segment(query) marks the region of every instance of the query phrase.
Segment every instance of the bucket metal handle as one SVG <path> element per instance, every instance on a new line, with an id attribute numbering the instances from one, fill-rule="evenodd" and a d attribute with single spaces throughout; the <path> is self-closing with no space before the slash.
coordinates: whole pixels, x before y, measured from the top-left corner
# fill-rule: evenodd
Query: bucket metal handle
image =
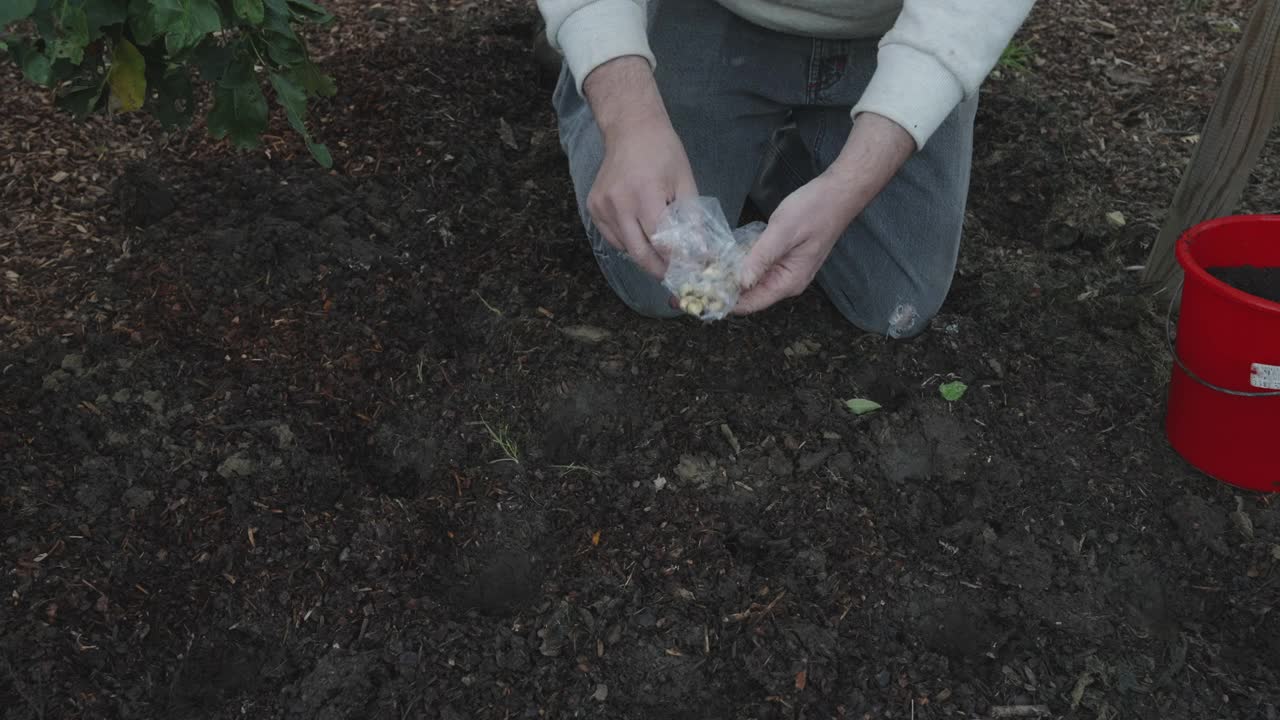
<path id="1" fill-rule="evenodd" d="M 1175 333 L 1173 321 L 1173 307 L 1177 298 L 1181 294 L 1184 281 L 1180 281 L 1177 290 L 1172 293 L 1166 315 L 1166 340 L 1170 354 L 1179 367 L 1194 381 L 1217 392 L 1235 396 L 1248 397 L 1280 397 L 1280 391 L 1242 391 L 1225 388 L 1209 382 L 1200 377 L 1186 365 L 1184 361 L 1178 356 L 1174 342 Z"/>

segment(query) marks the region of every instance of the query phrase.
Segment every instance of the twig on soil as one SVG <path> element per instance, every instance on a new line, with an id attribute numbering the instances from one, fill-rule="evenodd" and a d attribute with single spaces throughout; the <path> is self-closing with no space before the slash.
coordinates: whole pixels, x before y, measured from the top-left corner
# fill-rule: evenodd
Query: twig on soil
<path id="1" fill-rule="evenodd" d="M 501 316 L 503 315 L 502 311 L 496 308 L 480 295 L 478 291 L 474 290 L 472 292 L 485 306 L 488 309 L 497 316 Z"/>
<path id="2" fill-rule="evenodd" d="M 592 477 L 601 477 L 601 472 L 586 466 L 579 465 L 576 463 L 571 463 L 567 465 L 553 465 L 552 467 L 560 471 L 560 477 L 565 477 L 575 472 L 580 472 L 588 475 Z"/>
<path id="3" fill-rule="evenodd" d="M 1051 713 L 1048 707 L 1044 705 L 1013 705 L 1009 706 L 993 706 L 991 709 L 991 716 L 992 720 L 1000 720 L 1014 718 L 1031 718 L 1048 717 Z"/>
<path id="4" fill-rule="evenodd" d="M 851 603 L 847 606 L 846 606 L 837 620 L 836 625 L 842 623 L 852 609 L 854 604 Z"/>
<path id="5" fill-rule="evenodd" d="M 719 429 L 733 450 L 735 455 L 741 455 L 741 447 L 738 440 L 727 423 L 721 423 Z"/>
<path id="6" fill-rule="evenodd" d="M 416 696 L 410 700 L 401 716 L 402 720 L 404 720 L 408 718 L 415 705 L 421 700 L 421 696 Z"/>
<path id="7" fill-rule="evenodd" d="M 757 616 L 753 625 L 759 624 L 760 621 L 770 614 L 777 604 L 786 594 L 786 590 L 783 590 L 766 606 L 762 608 L 754 602 L 751 607 L 746 610 L 728 615 L 724 619 L 725 622 L 741 622 L 751 619 L 753 615 Z"/>

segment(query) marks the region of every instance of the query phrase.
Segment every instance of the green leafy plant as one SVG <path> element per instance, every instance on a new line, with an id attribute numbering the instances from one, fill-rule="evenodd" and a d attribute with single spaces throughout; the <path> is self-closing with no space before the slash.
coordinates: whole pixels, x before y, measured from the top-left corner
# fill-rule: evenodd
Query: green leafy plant
<path id="1" fill-rule="evenodd" d="M 1003 51 L 998 61 L 998 66 L 1012 72 L 1025 72 L 1029 70 L 1033 54 L 1032 49 L 1025 43 L 1014 41 L 1007 45 Z"/>
<path id="2" fill-rule="evenodd" d="M 0 0 L 0 52 L 6 52 L 31 82 L 56 90 L 58 106 L 81 118 L 102 110 L 117 112 L 147 111 L 166 129 L 188 125 L 196 113 L 196 81 L 211 84 L 212 105 L 204 119 L 214 139 L 228 139 L 239 148 L 259 147 L 270 116 L 265 81 L 291 127 L 302 136 L 314 159 L 326 168 L 333 164 L 328 148 L 314 140 L 306 124 L 307 101 L 335 94 L 334 82 L 312 62 L 299 30 L 306 25 L 328 25 L 334 17 L 312 0 Z"/>
<path id="3" fill-rule="evenodd" d="M 869 399 L 861 398 L 856 398 L 845 401 L 845 405 L 850 411 L 856 415 L 861 415 L 873 412 L 881 408 L 880 404 Z"/>
<path id="4" fill-rule="evenodd" d="M 944 383 L 939 386 L 941 396 L 949 402 L 954 402 L 960 399 L 964 395 L 967 390 L 967 385 L 960 381 L 954 381 L 952 382 Z"/>
<path id="5" fill-rule="evenodd" d="M 491 441 L 499 448 L 504 456 L 492 462 L 509 462 L 520 464 L 520 457 L 517 442 L 506 425 L 501 425 L 496 428 L 486 422 L 482 423 Z"/>

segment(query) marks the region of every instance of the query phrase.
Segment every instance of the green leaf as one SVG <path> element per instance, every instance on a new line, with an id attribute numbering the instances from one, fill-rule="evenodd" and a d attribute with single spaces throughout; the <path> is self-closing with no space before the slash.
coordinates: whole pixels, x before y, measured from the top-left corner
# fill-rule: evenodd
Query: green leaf
<path id="1" fill-rule="evenodd" d="M 321 72 L 315 64 L 307 61 L 291 69 L 288 74 L 291 80 L 305 89 L 309 96 L 331 97 L 336 94 L 336 87 L 332 77 Z"/>
<path id="2" fill-rule="evenodd" d="M 263 37 L 267 44 L 267 52 L 272 61 L 281 66 L 288 67 L 300 64 L 306 61 L 306 53 L 302 42 L 291 25 L 291 16 L 286 0 L 265 0 L 265 16 Z"/>
<path id="3" fill-rule="evenodd" d="M 107 85 L 107 76 L 100 64 L 96 62 L 75 66 L 64 60 L 54 64 L 52 72 L 52 84 L 58 88 L 55 105 L 79 119 L 84 119 L 104 105 L 106 98 L 104 91 Z"/>
<path id="4" fill-rule="evenodd" d="M 331 169 L 333 163 L 331 154 L 326 145 L 308 141 L 307 146 L 313 157 L 320 166 L 326 169 Z"/>
<path id="5" fill-rule="evenodd" d="M 48 54 L 51 61 L 66 59 L 72 63 L 78 65 L 83 61 L 84 49 L 90 43 L 88 18 L 83 8 L 79 7 L 69 8 L 58 18 L 58 28 L 55 32 L 55 38 L 50 45 Z"/>
<path id="6" fill-rule="evenodd" d="M 849 399 L 845 404 L 849 410 L 856 415 L 861 415 L 876 411 L 882 407 L 880 404 L 868 399 L 861 398 Z"/>
<path id="7" fill-rule="evenodd" d="M 324 8 L 311 0 L 288 0 L 288 5 L 292 16 L 298 19 L 319 24 L 325 24 L 333 20 L 333 15 Z"/>
<path id="8" fill-rule="evenodd" d="M 268 112 L 266 99 L 250 59 L 241 54 L 229 67 L 214 92 L 214 105 L 209 114 L 207 122 L 210 133 L 216 139 L 227 137 L 238 147 L 253 148 L 260 144 L 259 136 L 267 128 Z"/>
<path id="9" fill-rule="evenodd" d="M 107 79 L 113 97 L 120 110 L 124 112 L 131 112 L 142 108 L 146 97 L 146 63 L 138 49 L 126 39 L 121 38 L 115 44 Z"/>
<path id="10" fill-rule="evenodd" d="M 165 129 L 188 125 L 193 117 L 195 100 L 193 87 L 188 70 L 180 67 L 161 75 L 151 74 L 149 83 L 153 91 L 150 101 L 150 111 Z"/>
<path id="11" fill-rule="evenodd" d="M 263 24 L 265 14 L 264 11 L 263 0 L 233 0 L 233 7 L 237 16 L 247 21 L 254 26 L 259 26 Z"/>
<path id="12" fill-rule="evenodd" d="M 958 400 L 965 394 L 967 387 L 965 383 L 958 381 L 940 384 L 940 392 L 943 398 L 949 402 L 954 402 Z"/>
<path id="13" fill-rule="evenodd" d="M 202 79 L 209 82 L 215 82 L 222 78 L 235 54 L 234 48 L 209 42 L 205 42 L 193 50 L 192 61 L 198 70 Z"/>
<path id="14" fill-rule="evenodd" d="M 27 18 L 36 8 L 36 0 L 0 0 L 0 28 L 14 22 Z"/>
<path id="15" fill-rule="evenodd" d="M 296 35 L 285 35 L 269 31 L 262 34 L 266 40 L 268 55 L 273 62 L 281 66 L 287 67 L 297 65 L 306 61 L 306 54 L 301 42 Z"/>
<path id="16" fill-rule="evenodd" d="M 150 0 L 130 0 L 128 8 L 128 25 L 134 41 L 141 45 L 149 45 L 162 34 L 161 30 L 157 25 Z"/>
<path id="17" fill-rule="evenodd" d="M 125 23 L 129 15 L 129 0 L 90 0 L 84 4 L 91 40 L 96 40 L 104 36 L 104 28 Z"/>
<path id="18" fill-rule="evenodd" d="M 82 120 L 86 118 L 96 110 L 101 103 L 104 88 L 106 84 L 106 76 L 98 75 L 93 77 L 81 78 L 73 83 L 59 95 L 55 102 L 57 106 L 69 112 L 75 117 Z"/>
<path id="19" fill-rule="evenodd" d="M 155 29 L 165 36 L 166 46 L 171 54 L 194 47 L 208 35 L 222 29 L 221 17 L 216 2 L 212 0 L 152 0 L 152 15 Z"/>
<path id="20" fill-rule="evenodd" d="M 40 53 L 34 52 L 27 55 L 21 66 L 25 77 L 32 82 L 47 87 L 52 86 L 53 82 L 52 67 L 47 57 Z"/>
<path id="21" fill-rule="evenodd" d="M 264 28 L 270 31 L 290 37 L 297 37 L 290 21 L 292 17 L 286 0 L 264 0 Z"/>
<path id="22" fill-rule="evenodd" d="M 22 71 L 27 80 L 36 84 L 46 87 L 52 86 L 53 81 L 52 66 L 48 57 L 38 50 L 34 45 L 27 41 L 22 40 L 9 47 L 9 52 Z"/>
<path id="23" fill-rule="evenodd" d="M 318 163 L 325 168 L 332 167 L 332 157 L 326 146 L 313 141 L 305 123 L 307 95 L 303 88 L 279 73 L 270 73 L 271 83 L 276 92 L 277 101 L 284 108 L 291 127 L 302 136 L 309 150 Z"/>

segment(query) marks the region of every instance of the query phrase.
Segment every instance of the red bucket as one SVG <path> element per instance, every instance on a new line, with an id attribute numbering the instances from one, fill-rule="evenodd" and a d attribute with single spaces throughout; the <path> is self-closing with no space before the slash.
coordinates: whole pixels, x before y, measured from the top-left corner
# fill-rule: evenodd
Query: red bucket
<path id="1" fill-rule="evenodd" d="M 1228 285 L 1207 272 L 1208 268 L 1237 266 L 1280 267 L 1280 215 L 1236 215 L 1208 221 L 1189 229 L 1176 244 L 1176 257 L 1184 271 L 1184 283 L 1173 353 L 1175 364 L 1172 373 L 1165 428 L 1173 448 L 1192 465 L 1214 479 L 1253 491 L 1280 492 L 1280 303 L 1271 302 Z"/>

